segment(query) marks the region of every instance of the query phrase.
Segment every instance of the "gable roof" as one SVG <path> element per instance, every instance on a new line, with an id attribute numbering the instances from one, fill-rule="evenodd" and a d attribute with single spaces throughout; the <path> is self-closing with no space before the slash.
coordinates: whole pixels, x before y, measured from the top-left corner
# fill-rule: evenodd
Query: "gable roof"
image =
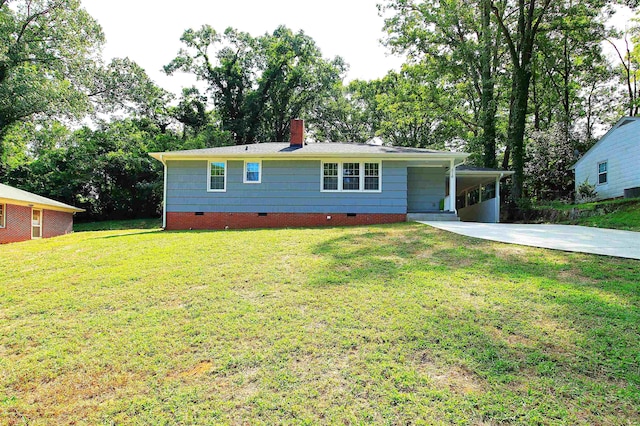
<path id="1" fill-rule="evenodd" d="M 570 169 L 575 169 L 589 154 L 593 150 L 597 147 L 606 142 L 615 131 L 620 128 L 624 126 L 633 126 L 636 130 L 636 134 L 640 134 L 640 117 L 623 117 L 596 143 L 586 152 L 582 156 Z"/>
<path id="2" fill-rule="evenodd" d="M 160 152 L 150 153 L 153 158 L 163 162 L 167 159 L 186 159 L 228 157 L 253 158 L 257 157 L 266 158 L 311 158 L 334 157 L 361 157 L 365 156 L 391 158 L 450 158 L 464 160 L 469 154 L 465 153 L 433 150 L 421 148 L 401 147 L 351 143 L 324 142 L 320 143 L 308 143 L 300 147 L 293 147 L 288 143 L 270 142 L 252 144 L 179 151 Z"/>
<path id="3" fill-rule="evenodd" d="M 85 210 L 60 202 L 44 197 L 22 190 L 4 184 L 0 184 L 0 203 L 5 203 L 30 206 L 34 207 L 45 208 L 50 210 L 54 210 L 68 212 L 83 212 Z"/>

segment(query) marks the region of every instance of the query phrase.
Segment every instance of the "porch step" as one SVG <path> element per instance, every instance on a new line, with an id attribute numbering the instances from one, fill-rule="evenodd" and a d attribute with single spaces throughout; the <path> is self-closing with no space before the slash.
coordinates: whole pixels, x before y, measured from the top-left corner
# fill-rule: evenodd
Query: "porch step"
<path id="1" fill-rule="evenodd" d="M 407 213 L 407 221 L 460 221 L 459 217 L 455 213 L 451 212 L 435 212 L 431 213 Z"/>

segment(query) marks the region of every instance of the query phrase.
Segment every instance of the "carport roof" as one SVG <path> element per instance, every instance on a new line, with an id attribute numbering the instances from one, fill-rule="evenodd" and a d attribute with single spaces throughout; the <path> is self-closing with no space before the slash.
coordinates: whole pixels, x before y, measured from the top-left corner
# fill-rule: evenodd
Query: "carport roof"
<path id="1" fill-rule="evenodd" d="M 481 185 L 492 183 L 498 178 L 501 178 L 512 175 L 516 172 L 506 170 L 486 168 L 467 165 L 461 165 L 456 168 L 457 184 L 457 193 L 459 194 L 468 189 Z"/>

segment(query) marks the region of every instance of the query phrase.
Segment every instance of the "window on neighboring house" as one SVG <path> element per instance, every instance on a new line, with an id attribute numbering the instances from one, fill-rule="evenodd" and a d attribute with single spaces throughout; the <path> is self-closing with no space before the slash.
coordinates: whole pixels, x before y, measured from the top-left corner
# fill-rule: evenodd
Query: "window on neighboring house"
<path id="1" fill-rule="evenodd" d="M 339 190 L 338 182 L 339 170 L 339 163 L 323 163 L 323 180 L 322 189 L 325 191 L 335 191 Z"/>
<path id="2" fill-rule="evenodd" d="M 606 184 L 608 181 L 608 166 L 607 161 L 603 162 L 598 163 L 598 184 Z"/>
<path id="3" fill-rule="evenodd" d="M 226 162 L 222 161 L 209 161 L 209 184 L 208 191 L 221 192 L 226 191 Z"/>
<path id="4" fill-rule="evenodd" d="M 0 228 L 4 228 L 5 226 L 5 219 L 6 205 L 2 204 L 0 204 Z"/>
<path id="5" fill-rule="evenodd" d="M 261 161 L 245 161 L 244 166 L 244 183 L 261 183 Z"/>
<path id="6" fill-rule="evenodd" d="M 322 176 L 321 191 L 340 191 L 361 192 L 366 191 L 379 192 L 381 189 L 381 162 L 327 162 L 322 164 Z"/>
<path id="7" fill-rule="evenodd" d="M 345 191 L 358 191 L 360 188 L 360 163 L 343 163 L 343 167 L 342 180 L 343 185 L 342 189 Z"/>

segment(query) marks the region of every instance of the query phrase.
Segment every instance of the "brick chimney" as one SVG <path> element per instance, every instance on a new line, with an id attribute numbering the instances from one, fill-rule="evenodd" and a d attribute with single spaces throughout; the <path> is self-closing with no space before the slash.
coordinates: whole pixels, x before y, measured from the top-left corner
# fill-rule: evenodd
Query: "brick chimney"
<path id="1" fill-rule="evenodd" d="M 291 129 L 290 146 L 291 147 L 301 148 L 304 143 L 304 120 L 298 119 L 292 119 L 290 125 Z"/>

